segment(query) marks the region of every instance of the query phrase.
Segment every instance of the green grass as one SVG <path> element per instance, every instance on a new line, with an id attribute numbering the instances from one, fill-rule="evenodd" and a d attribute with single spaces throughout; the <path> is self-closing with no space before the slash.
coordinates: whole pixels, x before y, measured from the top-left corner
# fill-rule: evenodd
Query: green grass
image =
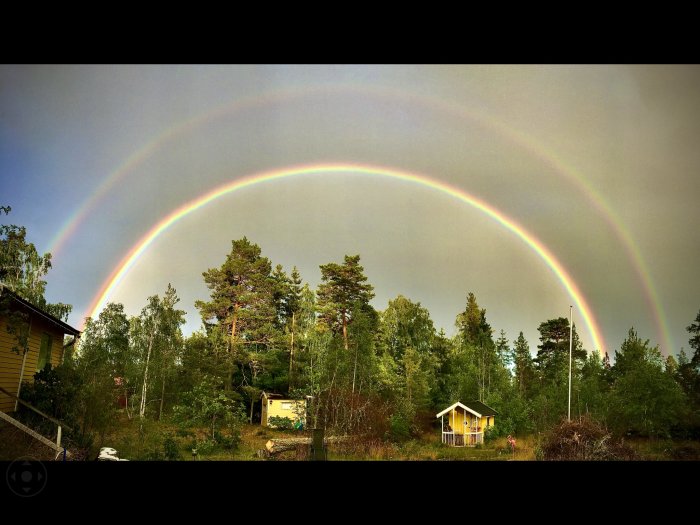
<path id="1" fill-rule="evenodd" d="M 132 460 L 166 460 L 165 442 L 169 439 L 183 461 L 193 461 L 192 448 L 196 442 L 198 451 L 197 461 L 265 461 L 256 453 L 263 448 L 269 439 L 305 436 L 310 437 L 310 432 L 284 431 L 246 424 L 241 426 L 241 442 L 237 448 L 230 449 L 220 446 L 207 446 L 211 436 L 205 428 L 185 429 L 167 419 L 161 422 L 146 420 L 141 433 L 139 418 L 130 420 L 122 412 L 115 427 L 106 434 L 103 441 L 97 441 L 87 457 L 94 460 L 101 446 L 108 446 L 116 449 L 120 458 Z M 518 436 L 514 455 L 505 438 L 498 438 L 478 447 L 450 447 L 441 443 L 439 430 L 425 432 L 417 438 L 398 443 L 377 439 L 353 439 L 328 445 L 328 460 L 364 461 L 534 461 L 537 447 L 537 435 Z M 627 441 L 643 460 L 700 460 L 700 443 L 695 441 L 679 441 L 639 438 Z M 41 459 L 52 459 L 50 451 L 46 454 L 41 454 L 43 445 L 0 425 L 0 459 L 10 460 L 28 453 Z M 273 458 L 279 461 L 302 460 L 307 458 L 306 450 L 284 452 Z"/>

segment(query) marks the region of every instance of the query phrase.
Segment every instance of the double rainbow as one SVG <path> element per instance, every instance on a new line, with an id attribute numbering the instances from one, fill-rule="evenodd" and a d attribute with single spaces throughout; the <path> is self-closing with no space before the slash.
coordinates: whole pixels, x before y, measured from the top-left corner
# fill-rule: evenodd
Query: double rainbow
<path id="1" fill-rule="evenodd" d="M 481 211 L 518 237 L 540 257 L 556 276 L 574 301 L 588 331 L 594 346 L 603 356 L 604 346 L 599 327 L 583 294 L 569 274 L 552 252 L 533 235 L 516 222 L 489 204 L 458 188 L 419 174 L 378 166 L 338 163 L 340 164 L 320 164 L 291 167 L 254 174 L 225 184 L 184 204 L 163 218 L 135 243 L 113 271 L 90 303 L 87 316 L 96 317 L 107 302 L 111 294 L 122 281 L 141 256 L 163 232 L 185 217 L 221 197 L 255 185 L 269 183 L 279 180 L 307 175 L 318 175 L 331 173 L 341 173 L 350 176 L 361 174 L 372 175 L 415 184 L 450 196 Z"/>
<path id="2" fill-rule="evenodd" d="M 517 145 L 549 166 L 576 186 L 616 234 L 630 261 L 641 284 L 647 306 L 655 322 L 658 336 L 662 344 L 662 350 L 671 351 L 674 347 L 660 298 L 654 285 L 651 273 L 630 232 L 615 211 L 576 168 L 566 162 L 552 150 L 528 135 L 492 115 L 445 100 L 399 90 L 360 85 L 331 83 L 319 85 L 304 85 L 275 90 L 239 99 L 180 122 L 159 134 L 135 151 L 92 192 L 90 196 L 66 219 L 50 242 L 49 249 L 56 259 L 68 241 L 96 207 L 115 185 L 155 152 L 173 139 L 192 132 L 218 119 L 234 116 L 244 111 L 259 109 L 273 105 L 325 94 L 348 94 L 372 97 L 414 106 L 422 106 L 430 110 L 471 121 Z"/>

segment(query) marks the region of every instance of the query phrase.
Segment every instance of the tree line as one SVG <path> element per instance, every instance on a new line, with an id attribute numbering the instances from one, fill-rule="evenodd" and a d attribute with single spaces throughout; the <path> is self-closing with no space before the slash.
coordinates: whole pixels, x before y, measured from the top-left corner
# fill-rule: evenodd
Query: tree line
<path id="1" fill-rule="evenodd" d="M 339 433 L 367 434 L 399 440 L 409 438 L 433 426 L 435 413 L 456 401 L 480 400 L 498 411 L 494 435 L 543 431 L 566 416 L 568 400 L 569 319 L 545 319 L 538 327 L 539 337 L 535 355 L 521 331 L 511 342 L 502 329 L 496 335 L 474 293 L 467 293 L 464 310 L 455 315 L 456 334 L 451 337 L 436 329 L 426 307 L 399 294 L 380 312 L 370 305 L 375 293 L 357 255 L 346 255 L 342 261 L 320 264 L 321 282 L 316 291 L 304 282 L 296 267 L 289 272 L 263 255 L 259 246 L 245 238 L 232 241 L 230 253 L 219 267 L 207 269 L 202 275 L 210 296 L 195 303 L 203 321 L 200 329 L 186 338 L 180 330 L 186 319 L 175 290 L 170 284 L 162 296 L 149 297 L 139 316 L 127 317 L 121 304 L 109 303 L 95 320 L 88 317 L 77 352 L 56 369 L 40 372 L 34 385 L 21 390 L 39 403 L 48 389 L 64 401 L 44 408 L 78 425 L 85 441 L 104 433 L 115 421 L 118 394 L 127 417 L 143 421 L 170 417 L 184 424 L 206 426 L 213 442 L 233 435 L 241 421 L 259 422 L 260 394 L 267 391 L 310 400 L 308 425 Z M 572 418 L 588 414 L 621 433 L 649 436 L 696 436 L 700 427 L 700 312 L 688 329 L 693 356 L 663 357 L 658 349 L 631 328 L 615 354 L 615 362 L 585 350 L 573 325 Z"/>

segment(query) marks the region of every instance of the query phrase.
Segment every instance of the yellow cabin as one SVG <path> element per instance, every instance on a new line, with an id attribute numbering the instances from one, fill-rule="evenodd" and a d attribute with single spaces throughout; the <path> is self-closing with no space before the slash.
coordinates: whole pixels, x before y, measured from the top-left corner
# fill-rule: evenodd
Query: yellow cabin
<path id="1" fill-rule="evenodd" d="M 479 401 L 470 401 L 467 406 L 458 401 L 435 416 L 441 420 L 442 443 L 452 446 L 474 446 L 483 442 L 484 433 L 487 428 L 494 426 L 496 411 Z"/>
<path id="2" fill-rule="evenodd" d="M 12 349 L 19 346 L 17 338 L 7 330 L 9 319 L 0 309 L 0 387 L 18 398 L 22 381 L 33 382 L 34 374 L 44 368 L 48 362 L 55 367 L 62 363 L 65 350 L 73 344 L 81 332 L 23 299 L 0 284 L 0 295 L 11 312 L 20 312 L 27 315 L 25 327 L 28 331 L 28 351 L 23 354 L 21 350 L 17 353 Z M 17 407 L 16 400 L 0 390 L 0 411 L 7 413 L 15 411 Z M 73 341 L 64 348 L 64 334 L 74 335 Z"/>
<path id="3" fill-rule="evenodd" d="M 262 406 L 261 425 L 273 428 L 277 426 L 270 422 L 270 418 L 277 417 L 286 417 L 290 419 L 294 425 L 301 424 L 305 426 L 306 422 L 306 399 L 299 400 L 289 399 L 285 399 L 279 394 L 262 392 Z"/>

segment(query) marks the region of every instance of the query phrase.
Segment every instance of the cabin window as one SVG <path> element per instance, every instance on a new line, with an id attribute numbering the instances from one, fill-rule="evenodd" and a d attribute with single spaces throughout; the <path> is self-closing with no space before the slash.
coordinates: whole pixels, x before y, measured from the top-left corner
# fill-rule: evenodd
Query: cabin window
<path id="1" fill-rule="evenodd" d="M 39 354 L 39 358 L 37 364 L 37 371 L 43 370 L 46 365 L 51 362 L 52 339 L 51 335 L 47 333 L 42 333 L 41 344 Z"/>
<path id="2" fill-rule="evenodd" d="M 291 402 L 282 402 L 281 407 L 284 410 L 291 410 L 293 407 L 293 403 Z"/>

